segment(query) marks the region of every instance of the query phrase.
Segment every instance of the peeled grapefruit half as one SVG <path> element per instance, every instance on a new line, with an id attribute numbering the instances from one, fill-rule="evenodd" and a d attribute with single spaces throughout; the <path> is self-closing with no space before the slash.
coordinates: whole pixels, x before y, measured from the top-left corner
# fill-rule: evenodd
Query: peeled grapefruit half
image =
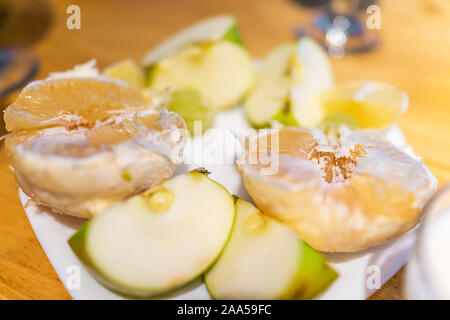
<path id="1" fill-rule="evenodd" d="M 337 135 L 327 136 L 317 129 L 307 129 L 293 128 L 273 129 L 257 137 L 248 145 L 245 158 L 240 161 L 239 167 L 247 190 L 259 208 L 265 213 L 279 220 L 296 232 L 299 237 L 318 250 L 330 252 L 349 252 L 361 250 L 399 236 L 416 225 L 421 214 L 421 209 L 437 188 L 437 182 L 435 178 L 422 162 L 397 148 L 373 131 L 352 131 L 343 126 Z M 263 156 L 265 161 L 254 161 Z"/>

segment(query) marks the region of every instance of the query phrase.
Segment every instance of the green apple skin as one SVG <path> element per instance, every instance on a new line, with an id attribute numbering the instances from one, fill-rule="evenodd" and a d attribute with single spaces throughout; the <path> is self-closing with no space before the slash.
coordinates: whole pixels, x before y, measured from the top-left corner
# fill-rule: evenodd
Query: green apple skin
<path id="1" fill-rule="evenodd" d="M 295 117 L 288 106 L 287 104 L 286 107 L 281 108 L 273 117 L 272 120 L 277 122 L 283 125 L 283 126 L 294 127 L 298 127 L 299 125 Z M 271 122 L 263 123 L 265 124 L 256 123 L 251 121 L 247 115 L 247 119 L 252 127 L 256 129 L 270 128 L 272 124 Z"/>
<path id="2" fill-rule="evenodd" d="M 97 281 L 107 288 L 116 293 L 125 297 L 130 298 L 144 299 L 156 296 L 163 295 L 179 288 L 175 288 L 170 290 L 164 290 L 163 288 L 152 291 L 132 289 L 132 290 L 118 284 L 112 281 L 95 267 L 87 253 L 86 246 L 86 238 L 87 238 L 91 221 L 87 221 L 68 241 L 69 245 L 78 258 L 81 260 L 88 271 Z M 188 283 L 184 284 L 188 286 Z"/>
<path id="3" fill-rule="evenodd" d="M 145 87 L 150 87 L 154 77 L 156 64 L 150 64 L 152 65 L 142 66 L 143 74 L 144 72 L 145 83 Z"/>
<path id="4" fill-rule="evenodd" d="M 86 241 L 92 220 L 84 224 L 68 241 L 69 245 L 78 258 L 82 261 L 84 265 L 92 276 L 105 287 L 116 293 L 125 297 L 138 298 L 138 299 L 145 298 L 150 298 L 156 295 L 162 295 L 171 291 L 169 290 L 159 289 L 153 290 L 155 291 L 139 290 L 135 289 L 131 290 L 112 281 L 95 267 L 87 253 L 86 245 Z"/>
<path id="5" fill-rule="evenodd" d="M 303 258 L 301 260 L 297 279 L 287 291 L 280 299 L 287 300 L 285 299 L 298 300 L 309 300 L 314 298 L 329 287 L 335 280 L 338 276 L 337 272 L 327 264 L 324 256 L 319 252 L 310 247 L 310 246 L 302 241 L 300 241 L 300 247 L 299 249 L 302 253 Z"/>
<path id="6" fill-rule="evenodd" d="M 296 119 L 291 110 L 289 106 L 288 108 L 284 108 L 279 111 L 273 118 L 273 120 L 277 121 L 282 124 L 286 126 L 291 126 L 295 127 L 299 126 L 299 124 Z"/>
<path id="7" fill-rule="evenodd" d="M 89 266 L 91 265 L 90 259 L 88 255 L 86 254 L 85 245 L 86 233 L 88 232 L 90 224 L 90 221 L 88 221 L 80 227 L 80 228 L 68 241 L 69 244 L 72 249 L 76 254 L 80 260 L 84 262 Z"/>
<path id="8" fill-rule="evenodd" d="M 144 289 L 130 288 L 116 280 L 110 279 L 109 277 L 96 267 L 88 253 L 87 246 L 87 240 L 93 220 L 89 221 L 80 227 L 80 228 L 67 242 L 75 254 L 83 263 L 90 274 L 101 284 L 112 291 L 127 298 L 144 299 L 163 297 L 166 295 L 176 294 L 178 290 L 182 289 L 198 279 L 204 272 L 212 267 L 223 251 L 231 235 L 231 231 L 233 227 L 235 219 L 235 211 L 232 211 L 233 218 L 228 236 L 222 247 L 218 252 L 215 258 L 211 261 L 207 267 L 195 274 L 189 279 L 183 283 L 177 286 L 169 288 L 160 288 Z M 189 175 L 195 179 L 200 180 L 205 178 L 212 182 L 225 191 L 233 202 L 235 199 L 222 185 L 208 177 L 209 172 L 202 168 L 191 171 L 188 175 Z"/>
<path id="9" fill-rule="evenodd" d="M 244 46 L 244 45 L 238 26 L 236 22 L 226 33 L 223 39 L 239 45 Z"/>

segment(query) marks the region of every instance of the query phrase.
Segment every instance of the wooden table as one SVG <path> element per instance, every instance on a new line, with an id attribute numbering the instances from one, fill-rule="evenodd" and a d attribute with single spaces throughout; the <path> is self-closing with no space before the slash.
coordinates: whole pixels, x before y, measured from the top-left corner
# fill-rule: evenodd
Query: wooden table
<path id="1" fill-rule="evenodd" d="M 34 48 L 43 61 L 39 77 L 44 77 L 49 71 L 64 70 L 95 57 L 101 68 L 125 57 L 139 59 L 147 50 L 178 29 L 194 21 L 213 14 L 230 13 L 238 17 L 245 42 L 253 55 L 261 56 L 274 46 L 291 39 L 293 27 L 297 24 L 307 23 L 313 12 L 302 9 L 292 2 L 280 0 L 207 0 L 124 1 L 114 0 L 66 1 L 56 0 L 52 2 L 54 14 L 53 27 L 45 39 Z M 380 49 L 367 55 L 350 56 L 332 62 L 338 81 L 354 79 L 370 79 L 390 82 L 410 93 L 410 110 L 400 118 L 399 123 L 408 141 L 423 158 L 442 184 L 450 181 L 450 3 L 445 0 L 390 0 L 381 2 L 382 27 L 381 32 L 382 45 Z M 0 157 L 0 299 L 70 299 L 69 295 L 58 278 L 34 235 L 18 199 L 16 185 L 7 163 L 5 152 L 1 147 Z M 402 270 L 370 298 L 376 299 L 401 299 Z M 81 30 L 67 30 L 66 25 L 66 7 L 77 2 L 81 8 Z"/>

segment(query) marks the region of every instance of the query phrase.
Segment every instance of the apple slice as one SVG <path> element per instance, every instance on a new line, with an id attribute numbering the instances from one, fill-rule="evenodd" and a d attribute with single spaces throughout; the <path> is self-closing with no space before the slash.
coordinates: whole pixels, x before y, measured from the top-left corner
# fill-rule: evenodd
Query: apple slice
<path id="1" fill-rule="evenodd" d="M 233 198 L 225 188 L 209 178 L 201 171 L 193 171 L 189 173 L 177 176 L 154 189 L 133 197 L 126 201 L 110 208 L 97 217 L 85 224 L 68 242 L 79 258 L 85 263 L 100 282 L 114 291 L 127 296 L 136 297 L 150 297 L 169 292 L 186 284 L 198 277 L 216 260 L 224 247 L 230 235 L 234 219 L 234 205 Z"/>
<path id="2" fill-rule="evenodd" d="M 144 59 L 144 65 L 148 71 L 148 85 L 154 89 L 163 90 L 169 87 L 195 89 L 211 101 L 212 107 L 216 110 L 224 109 L 236 105 L 252 87 L 254 80 L 254 71 L 251 57 L 240 43 L 235 20 L 230 17 L 223 17 L 205 21 L 184 31 L 157 48 Z M 223 21 L 228 20 L 228 24 Z"/>
<path id="3" fill-rule="evenodd" d="M 258 84 L 254 91 L 247 99 L 244 106 L 246 111 L 247 117 L 252 125 L 256 127 L 268 127 L 273 119 L 287 126 L 299 126 L 311 127 L 316 126 L 321 122 L 323 115 L 319 93 L 323 90 L 328 89 L 333 83 L 333 74 L 326 54 L 320 46 L 309 38 L 302 38 L 296 43 L 286 43 L 276 48 L 267 55 L 258 76 Z"/>
<path id="4" fill-rule="evenodd" d="M 303 38 L 299 40 L 296 51 L 296 62 L 294 66 L 298 71 L 293 70 L 291 83 L 290 96 L 291 110 L 295 119 L 303 127 L 315 127 L 321 122 L 324 115 L 321 105 L 320 96 L 321 91 L 329 88 L 333 85 L 334 81 L 332 69 L 328 59 L 327 54 L 321 46 L 310 38 Z"/>
<path id="5" fill-rule="evenodd" d="M 242 43 L 235 18 L 233 16 L 225 15 L 220 15 L 203 20 L 179 32 L 147 53 L 142 60 L 142 64 L 148 68 L 160 60 L 175 54 L 191 44 L 212 42 L 225 39 L 234 42 L 238 44 Z"/>
<path id="6" fill-rule="evenodd" d="M 227 108 L 233 106 L 239 102 L 249 90 L 252 85 L 254 80 L 253 68 L 251 58 L 242 46 L 237 45 L 229 41 L 219 41 L 219 42 L 203 44 L 194 44 L 182 50 L 174 56 L 161 60 L 151 68 L 149 84 L 153 89 L 163 90 L 169 87 L 182 88 L 189 88 L 197 90 L 210 100 L 214 109 L 218 110 Z"/>
<path id="7" fill-rule="evenodd" d="M 205 275 L 205 281 L 211 296 L 217 299 L 309 299 L 314 297 L 330 285 L 337 278 L 337 273 L 327 265 L 323 256 L 296 237 L 289 229 L 264 215 L 256 208 L 248 202 L 238 199 L 236 203 L 236 219 L 230 239 L 219 259 Z"/>
<path id="8" fill-rule="evenodd" d="M 276 120 L 287 125 L 286 120 L 290 118 L 288 114 L 288 100 L 291 78 L 291 67 L 296 48 L 295 43 L 286 43 L 274 49 L 264 58 L 262 66 L 258 73 L 257 81 L 257 85 L 253 92 L 246 100 L 244 106 L 247 117 L 251 124 L 256 127 L 264 127 L 269 125 L 271 120 Z M 292 121 L 288 121 L 290 125 Z"/>

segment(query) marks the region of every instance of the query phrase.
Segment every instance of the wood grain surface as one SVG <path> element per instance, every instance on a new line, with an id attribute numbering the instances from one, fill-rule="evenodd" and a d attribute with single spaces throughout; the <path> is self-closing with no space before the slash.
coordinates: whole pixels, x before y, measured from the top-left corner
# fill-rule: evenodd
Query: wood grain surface
<path id="1" fill-rule="evenodd" d="M 271 48 L 293 38 L 294 26 L 308 24 L 314 12 L 300 7 L 291 1 L 275 0 L 198 0 L 134 1 L 105 0 L 75 1 L 55 0 L 51 2 L 53 13 L 53 23 L 50 31 L 42 41 L 35 45 L 34 50 L 41 58 L 41 68 L 38 78 L 45 77 L 49 71 L 61 71 L 95 57 L 102 68 L 125 57 L 138 59 L 150 48 L 177 30 L 190 23 L 213 14 L 230 13 L 238 18 L 245 43 L 254 56 L 262 56 Z M 380 0 L 382 21 L 380 33 L 382 44 L 378 50 L 364 55 L 350 56 L 332 62 L 338 81 L 357 79 L 369 79 L 390 82 L 409 93 L 410 105 L 408 112 L 401 117 L 399 123 L 408 141 L 434 173 L 442 185 L 450 181 L 450 2 L 443 0 Z M 4 148 L 0 148 L 0 299 L 67 299 L 71 298 L 58 278 L 32 231 L 18 198 L 15 180 L 9 169 Z M 372 299 L 401 299 L 402 270 L 370 298 Z M 81 30 L 67 30 L 66 25 L 66 9 L 69 4 L 78 4 L 81 8 Z M 2 100 L 2 107 L 9 103 Z"/>

